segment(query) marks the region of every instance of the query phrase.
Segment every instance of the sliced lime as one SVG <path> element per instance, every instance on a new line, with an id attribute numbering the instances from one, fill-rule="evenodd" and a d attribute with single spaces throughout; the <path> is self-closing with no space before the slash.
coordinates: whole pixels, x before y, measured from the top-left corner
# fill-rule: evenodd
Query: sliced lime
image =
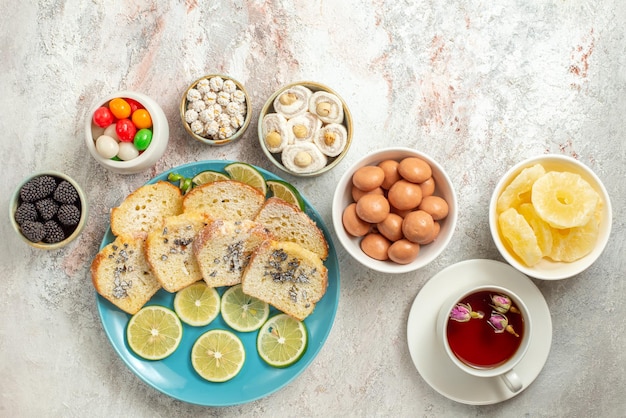
<path id="1" fill-rule="evenodd" d="M 152 306 L 145 306 L 141 310 L 131 317 L 126 330 L 128 344 L 132 351 L 141 357 L 150 360 L 160 360 L 165 358 L 172 354 L 178 347 L 182 339 L 183 328 L 180 320 L 176 314 L 170 309 L 160 306 L 154 305 Z"/>
<path id="2" fill-rule="evenodd" d="M 212 382 L 224 382 L 233 378 L 240 372 L 245 362 L 246 355 L 244 347 L 240 339 L 233 333 L 229 331 L 220 329 L 213 329 L 203 334 L 197 339 L 192 348 L 191 355 L 192 366 L 201 377 Z"/>
<path id="3" fill-rule="evenodd" d="M 191 326 L 203 326 L 207 325 L 217 317 L 220 311 L 220 296 L 216 289 L 208 286 L 205 282 L 201 281 L 193 284 L 177 292 L 174 299 L 174 310 L 181 320 Z"/>
<path id="4" fill-rule="evenodd" d="M 271 366 L 281 368 L 287 367 L 295 363 L 302 357 L 306 350 L 308 345 L 308 336 L 305 324 L 285 314 L 278 314 L 269 319 L 260 329 L 257 338 L 257 350 L 261 358 Z"/>
<path id="5" fill-rule="evenodd" d="M 230 178 L 229 176 L 223 173 L 217 171 L 211 170 L 206 170 L 201 172 L 192 178 L 193 185 L 198 186 L 207 183 L 223 180 L 229 180 Z"/>
<path id="6" fill-rule="evenodd" d="M 259 329 L 267 319 L 269 315 L 269 305 L 265 302 L 261 300 L 243 293 L 241 284 L 237 284 L 227 289 L 222 296 L 221 301 L 221 307 L 222 317 L 227 324 L 236 331 L 245 332 L 253 331 Z"/>
<path id="7" fill-rule="evenodd" d="M 224 169 L 229 175 L 231 179 L 240 181 L 258 189 L 265 195 L 267 192 L 267 186 L 264 178 L 260 172 L 252 165 L 240 162 L 232 163 L 225 166 Z"/>
<path id="8" fill-rule="evenodd" d="M 280 198 L 298 207 L 304 211 L 305 207 L 304 202 L 300 194 L 294 186 L 282 180 L 267 180 L 266 183 L 272 193 L 273 196 Z"/>

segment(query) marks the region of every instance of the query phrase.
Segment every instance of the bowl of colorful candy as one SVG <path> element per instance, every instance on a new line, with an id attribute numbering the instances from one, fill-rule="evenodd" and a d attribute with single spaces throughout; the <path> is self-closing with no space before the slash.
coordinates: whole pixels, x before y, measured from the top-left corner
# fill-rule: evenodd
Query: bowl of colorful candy
<path id="1" fill-rule="evenodd" d="M 165 115 L 161 107 L 151 98 L 144 94 L 130 91 L 121 91 L 113 93 L 96 103 L 89 113 L 85 125 L 85 142 L 90 153 L 101 165 L 112 171 L 122 174 L 133 174 L 146 170 L 152 166 L 161 158 L 165 151 L 169 140 L 169 126 Z"/>
<path id="2" fill-rule="evenodd" d="M 62 173 L 54 171 L 44 171 L 30 175 L 21 182 L 15 190 L 11 198 L 9 208 L 10 221 L 15 231 L 22 240 L 35 248 L 51 250 L 61 248 L 75 239 L 83 229 L 87 218 L 87 204 L 85 196 L 80 186 L 70 177 Z"/>
<path id="3" fill-rule="evenodd" d="M 317 82 L 303 81 L 293 83 L 282 87 L 269 97 L 260 113 L 258 125 L 258 136 L 263 152 L 274 165 L 285 172 L 295 176 L 306 177 L 318 176 L 332 169 L 345 157 L 351 144 L 353 131 L 351 114 L 344 100 L 334 91 L 328 87 Z"/>
<path id="4" fill-rule="evenodd" d="M 192 138 L 202 143 L 215 146 L 228 144 L 242 137 L 249 126 L 252 114 L 251 103 L 247 91 L 240 82 L 228 76 L 219 74 L 210 74 L 196 80 L 187 88 L 182 97 L 180 105 L 180 112 L 184 128 Z"/>

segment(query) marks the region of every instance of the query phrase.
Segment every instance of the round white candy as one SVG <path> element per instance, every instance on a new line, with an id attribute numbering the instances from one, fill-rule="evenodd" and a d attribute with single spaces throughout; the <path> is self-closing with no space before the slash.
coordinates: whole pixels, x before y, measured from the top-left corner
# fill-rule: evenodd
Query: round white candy
<path id="1" fill-rule="evenodd" d="M 185 113 L 185 118 L 186 122 L 190 124 L 196 120 L 198 119 L 198 112 L 192 109 L 188 109 Z"/>
<path id="2" fill-rule="evenodd" d="M 96 149 L 99 155 L 104 158 L 108 159 L 112 158 L 118 154 L 119 148 L 118 142 L 113 138 L 107 135 L 102 135 L 97 138 L 95 145 L 96 145 Z"/>
<path id="3" fill-rule="evenodd" d="M 133 143 L 129 142 L 121 142 L 119 145 L 119 150 L 117 155 L 121 160 L 126 161 L 136 158 L 139 154 L 138 150 L 135 147 Z"/>
<path id="4" fill-rule="evenodd" d="M 189 108 L 194 110 L 199 113 L 203 110 L 206 109 L 206 104 L 203 100 L 199 99 L 192 102 L 190 104 Z"/>
<path id="5" fill-rule="evenodd" d="M 198 135 L 202 135 L 203 131 L 204 131 L 204 127 L 203 123 L 199 120 L 196 120 L 190 124 L 191 131 Z"/>
<path id="6" fill-rule="evenodd" d="M 186 96 L 187 100 L 191 102 L 197 100 L 201 99 L 201 94 L 197 89 L 193 88 L 191 89 L 189 89 Z"/>
<path id="7" fill-rule="evenodd" d="M 109 136 L 110 137 L 114 139 L 118 142 L 120 141 L 116 131 L 116 125 L 117 124 L 113 123 L 108 126 L 105 129 L 103 133 L 103 135 Z"/>
<path id="8" fill-rule="evenodd" d="M 229 94 L 235 92 L 237 89 L 236 83 L 233 81 L 229 79 L 228 79 L 224 81 L 223 86 L 222 88 L 224 92 L 229 93 Z"/>

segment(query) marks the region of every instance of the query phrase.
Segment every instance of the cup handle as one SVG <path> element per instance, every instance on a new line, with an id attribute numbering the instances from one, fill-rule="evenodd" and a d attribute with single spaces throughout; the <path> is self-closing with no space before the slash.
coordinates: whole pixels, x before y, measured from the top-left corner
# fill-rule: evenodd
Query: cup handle
<path id="1" fill-rule="evenodd" d="M 519 392 L 522 388 L 523 385 L 521 379 L 518 374 L 514 370 L 510 370 L 510 371 L 500 376 L 509 390 L 514 393 Z"/>

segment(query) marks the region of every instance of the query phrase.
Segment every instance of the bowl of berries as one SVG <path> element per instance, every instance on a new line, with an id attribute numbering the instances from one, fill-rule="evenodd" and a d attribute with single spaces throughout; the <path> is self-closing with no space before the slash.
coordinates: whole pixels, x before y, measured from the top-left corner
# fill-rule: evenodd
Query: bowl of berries
<path id="1" fill-rule="evenodd" d="M 85 224 L 87 216 L 87 204 L 85 196 L 79 185 L 70 177 L 62 173 L 54 171 L 45 171 L 33 174 L 24 179 L 17 187 L 11 198 L 10 205 L 10 220 L 16 232 L 24 242 L 36 248 L 51 250 L 61 248 L 75 239 L 81 232 Z"/>
<path id="2" fill-rule="evenodd" d="M 85 143 L 90 153 L 97 162 L 109 170 L 121 174 L 134 174 L 145 170 L 151 167 L 161 158 L 165 151 L 169 140 L 169 125 L 163 110 L 153 99 L 144 94 L 130 91 L 121 91 L 113 93 L 99 101 L 95 105 L 90 111 L 85 122 Z"/>

